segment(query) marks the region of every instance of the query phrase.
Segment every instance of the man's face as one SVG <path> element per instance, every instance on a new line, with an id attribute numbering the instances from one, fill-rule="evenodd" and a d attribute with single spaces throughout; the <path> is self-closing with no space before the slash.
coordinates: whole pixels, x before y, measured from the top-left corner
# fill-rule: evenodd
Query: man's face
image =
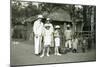
<path id="1" fill-rule="evenodd" d="M 41 18 L 37 19 L 40 21 L 43 19 Z"/>

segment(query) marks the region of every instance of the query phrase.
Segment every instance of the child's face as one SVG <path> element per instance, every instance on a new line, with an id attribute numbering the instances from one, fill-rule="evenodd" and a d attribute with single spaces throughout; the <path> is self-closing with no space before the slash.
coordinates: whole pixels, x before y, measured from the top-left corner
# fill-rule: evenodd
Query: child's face
<path id="1" fill-rule="evenodd" d="M 48 25 L 50 22 L 48 19 L 47 21 Z"/>
<path id="2" fill-rule="evenodd" d="M 67 27 L 67 30 L 70 30 L 70 27 Z"/>
<path id="3" fill-rule="evenodd" d="M 57 30 L 59 30 L 59 28 L 54 29 Z"/>
<path id="4" fill-rule="evenodd" d="M 45 27 L 48 31 L 50 28 L 50 26 Z"/>

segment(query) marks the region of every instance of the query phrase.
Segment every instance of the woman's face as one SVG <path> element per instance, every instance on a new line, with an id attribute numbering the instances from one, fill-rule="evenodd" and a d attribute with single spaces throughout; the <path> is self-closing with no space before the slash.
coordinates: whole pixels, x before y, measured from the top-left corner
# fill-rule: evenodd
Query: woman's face
<path id="1" fill-rule="evenodd" d="M 50 23 L 49 19 L 48 21 L 47 19 L 47 23 Z"/>

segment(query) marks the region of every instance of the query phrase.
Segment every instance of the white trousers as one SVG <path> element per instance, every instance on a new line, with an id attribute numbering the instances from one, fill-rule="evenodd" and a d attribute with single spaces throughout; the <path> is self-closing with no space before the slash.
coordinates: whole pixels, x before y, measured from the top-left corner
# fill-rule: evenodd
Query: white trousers
<path id="1" fill-rule="evenodd" d="M 71 41 L 72 40 L 67 40 L 65 43 L 65 47 L 72 48 Z"/>
<path id="2" fill-rule="evenodd" d="M 41 45 L 42 37 L 41 36 L 37 36 L 37 38 L 35 35 L 35 46 L 34 44 L 35 50 L 35 54 L 39 54 L 41 51 Z"/>

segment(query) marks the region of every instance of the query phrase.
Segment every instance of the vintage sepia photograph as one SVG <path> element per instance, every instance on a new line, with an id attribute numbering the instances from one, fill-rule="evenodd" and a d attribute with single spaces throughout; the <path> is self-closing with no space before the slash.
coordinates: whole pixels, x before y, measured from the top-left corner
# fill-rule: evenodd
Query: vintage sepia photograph
<path id="1" fill-rule="evenodd" d="M 55 3 L 44 2 L 32 1 L 25 1 L 15 0 L 11 0 L 10 7 L 10 14 L 11 12 L 10 19 L 10 42 L 10 65 L 13 66 L 24 66 L 48 64 L 68 63 L 85 62 L 97 61 L 96 60 L 96 6 L 94 5 L 75 4 Z"/>

